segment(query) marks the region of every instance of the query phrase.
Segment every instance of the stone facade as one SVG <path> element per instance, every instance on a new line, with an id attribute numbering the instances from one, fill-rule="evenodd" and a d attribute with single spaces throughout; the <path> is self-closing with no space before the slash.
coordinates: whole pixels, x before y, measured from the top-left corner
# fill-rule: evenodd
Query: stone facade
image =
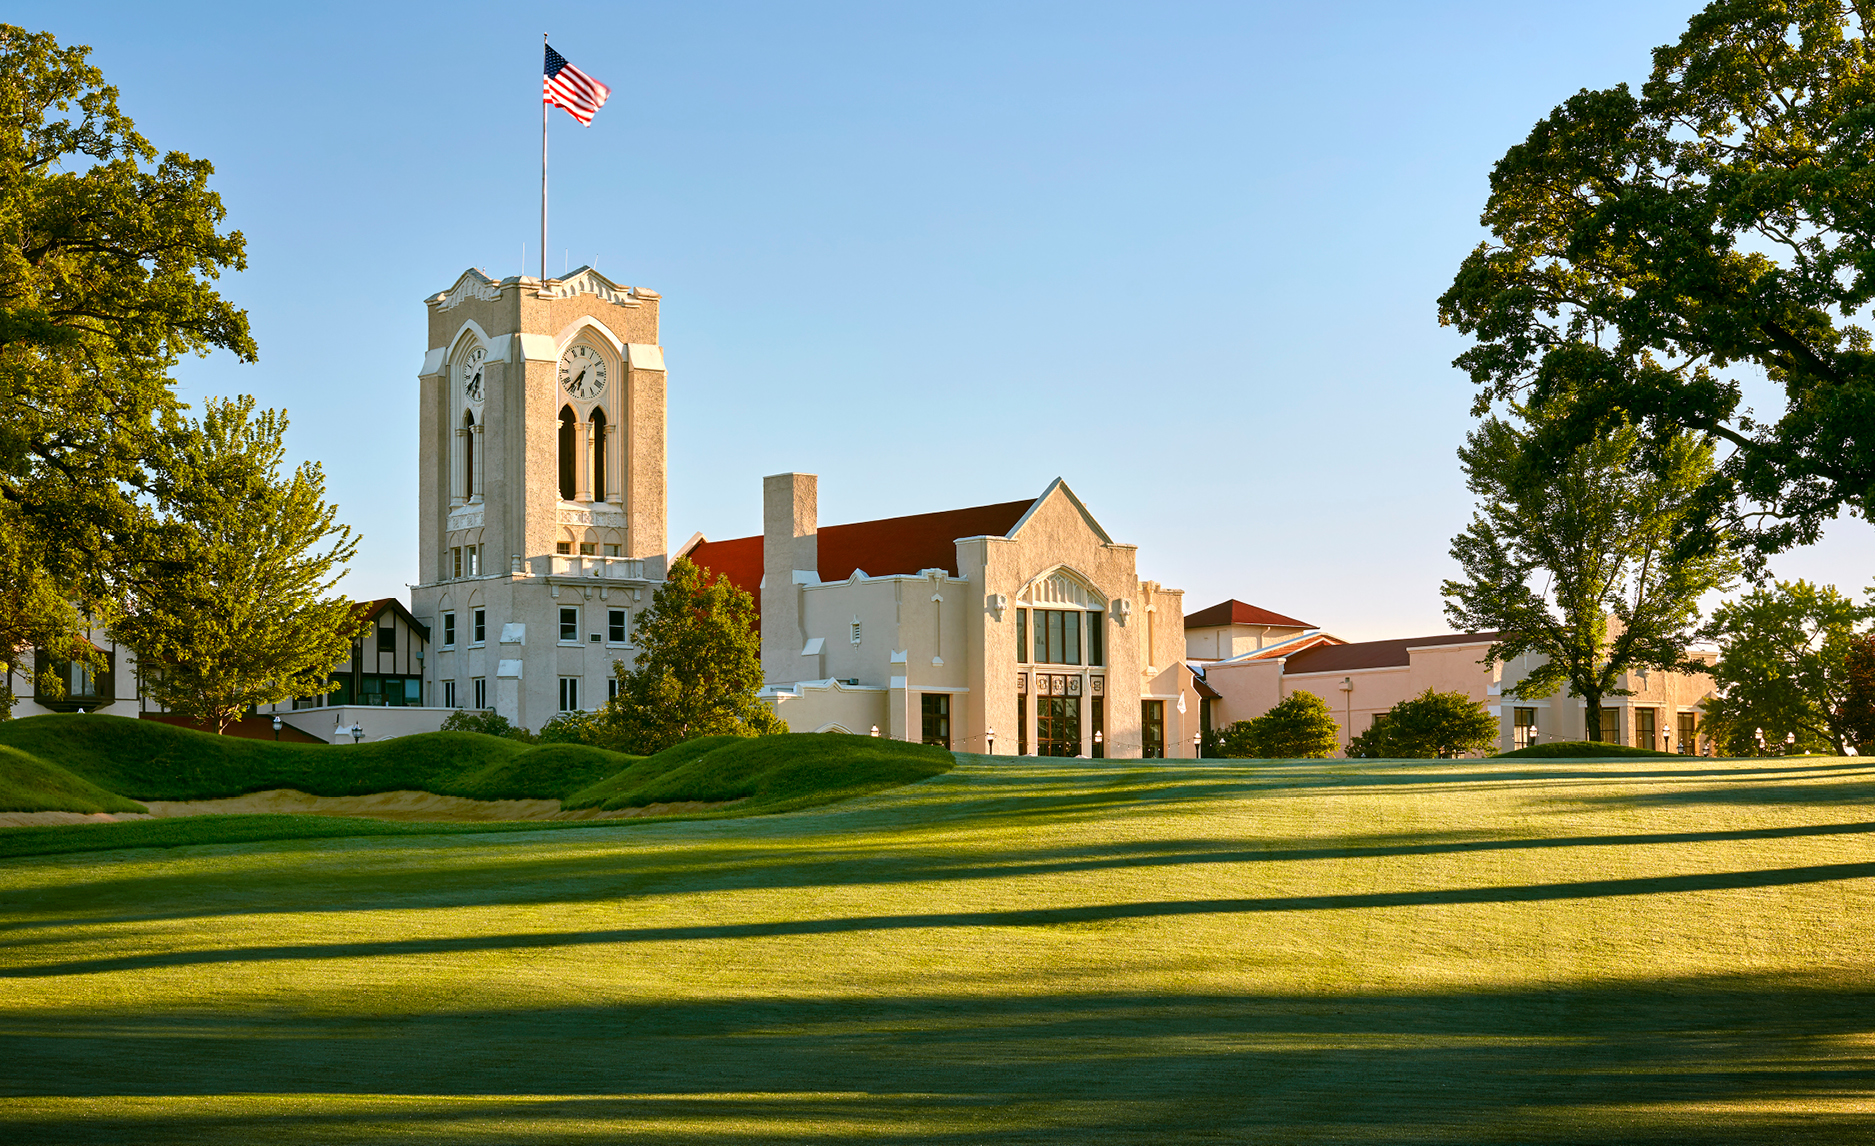
<path id="1" fill-rule="evenodd" d="M 537 729 L 559 711 L 603 704 L 615 661 L 631 662 L 630 625 L 664 572 L 666 557 L 665 365 L 658 337 L 659 295 L 615 284 L 588 267 L 560 279 L 513 277 L 497 282 L 475 270 L 466 271 L 452 288 L 429 298 L 429 349 L 420 372 L 419 584 L 412 588 L 412 611 L 433 633 L 424 686 L 441 707 L 490 707 L 518 725 Z"/>
<path id="2" fill-rule="evenodd" d="M 1031 501 L 824 528 L 818 525 L 816 477 L 784 473 L 764 479 L 764 535 L 715 543 L 696 538 L 682 553 L 759 596 L 766 698 L 795 731 L 840 731 L 939 742 L 962 751 L 1039 754 L 1095 756 L 1192 755 L 1196 713 L 1183 660 L 1182 593 L 1137 577 L 1135 546 L 1115 542 L 1060 479 Z M 1051 622 L 1074 637 L 1050 645 L 1045 626 Z"/>

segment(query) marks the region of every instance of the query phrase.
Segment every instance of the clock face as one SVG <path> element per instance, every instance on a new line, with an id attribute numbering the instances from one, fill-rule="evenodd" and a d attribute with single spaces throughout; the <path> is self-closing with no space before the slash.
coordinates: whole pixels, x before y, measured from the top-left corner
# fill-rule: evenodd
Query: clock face
<path id="1" fill-rule="evenodd" d="M 570 395 L 583 400 L 595 398 L 603 391 L 607 378 L 607 368 L 604 359 L 596 350 L 583 345 L 571 348 L 560 358 L 559 377 L 561 385 Z"/>
<path id="2" fill-rule="evenodd" d="M 481 403 L 483 396 L 483 362 L 486 352 L 484 347 L 477 347 L 466 355 L 460 368 L 464 395 L 471 403 Z"/>

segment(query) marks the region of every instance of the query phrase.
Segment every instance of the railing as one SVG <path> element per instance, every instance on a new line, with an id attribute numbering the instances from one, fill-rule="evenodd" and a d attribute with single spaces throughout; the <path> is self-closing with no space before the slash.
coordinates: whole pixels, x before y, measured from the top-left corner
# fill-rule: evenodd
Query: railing
<path id="1" fill-rule="evenodd" d="M 528 558 L 528 570 L 535 575 L 553 575 L 628 580 L 644 580 L 644 561 L 640 559 L 578 555 L 554 554 Z"/>

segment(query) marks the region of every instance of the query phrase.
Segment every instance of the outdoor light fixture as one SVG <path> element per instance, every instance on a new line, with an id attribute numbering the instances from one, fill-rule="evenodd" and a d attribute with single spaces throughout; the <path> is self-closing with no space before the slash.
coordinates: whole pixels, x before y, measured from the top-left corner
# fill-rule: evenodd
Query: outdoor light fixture
<path id="1" fill-rule="evenodd" d="M 355 746 L 361 741 L 364 734 L 362 727 L 355 722 L 348 731 L 354 740 Z"/>
<path id="2" fill-rule="evenodd" d="M 871 726 L 870 735 L 875 738 L 880 736 L 880 730 L 876 724 Z"/>
<path id="3" fill-rule="evenodd" d="M 275 740 L 278 741 L 283 725 L 283 719 L 277 714 L 273 716 L 271 723 Z"/>
<path id="4" fill-rule="evenodd" d="M 1194 748 L 1194 758 L 1201 758 L 1201 748 L 1202 732 L 1194 732 L 1192 739 Z"/>
<path id="5" fill-rule="evenodd" d="M 986 728 L 985 733 L 988 754 L 994 754 L 994 745 L 995 733 L 993 728 Z"/>

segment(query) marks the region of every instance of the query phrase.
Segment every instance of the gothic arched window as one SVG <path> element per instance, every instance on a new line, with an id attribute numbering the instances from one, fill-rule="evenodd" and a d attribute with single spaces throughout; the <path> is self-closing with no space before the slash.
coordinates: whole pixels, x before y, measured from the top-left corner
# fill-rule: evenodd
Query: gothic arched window
<path id="1" fill-rule="evenodd" d="M 607 419 L 603 409 L 595 409 L 592 416 L 593 465 L 593 477 L 592 484 L 594 501 L 605 502 L 608 494 L 607 481 L 607 443 L 606 439 Z"/>
<path id="2" fill-rule="evenodd" d="M 576 419 L 570 407 L 563 407 L 559 420 L 558 454 L 560 499 L 570 501 L 576 498 L 576 475 L 577 471 L 576 448 Z"/>
<path id="3" fill-rule="evenodd" d="M 473 498 L 475 491 L 475 422 L 472 412 L 465 411 L 464 420 L 463 465 L 463 495 L 464 499 Z"/>

